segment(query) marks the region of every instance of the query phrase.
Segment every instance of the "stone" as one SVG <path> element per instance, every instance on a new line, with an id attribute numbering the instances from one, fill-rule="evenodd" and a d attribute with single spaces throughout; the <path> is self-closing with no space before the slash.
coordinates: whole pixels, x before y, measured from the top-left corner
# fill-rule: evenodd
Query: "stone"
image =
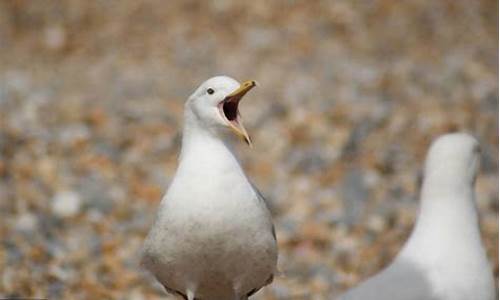
<path id="1" fill-rule="evenodd" d="M 68 191 L 60 191 L 53 197 L 51 205 L 52 211 L 56 216 L 63 218 L 73 217 L 77 215 L 80 211 L 82 202 L 79 194 L 75 193 L 77 192 L 66 190 Z"/>

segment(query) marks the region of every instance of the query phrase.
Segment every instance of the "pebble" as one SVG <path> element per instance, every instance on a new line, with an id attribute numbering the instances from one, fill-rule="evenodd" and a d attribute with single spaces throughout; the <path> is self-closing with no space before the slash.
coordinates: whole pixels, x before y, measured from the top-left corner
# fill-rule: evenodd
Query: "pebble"
<path id="1" fill-rule="evenodd" d="M 17 230 L 25 232 L 31 232 L 35 230 L 37 228 L 38 224 L 38 220 L 35 214 L 27 212 L 20 215 L 16 218 L 15 225 L 14 225 L 16 229 Z"/>
<path id="2" fill-rule="evenodd" d="M 66 190 L 68 191 L 60 191 L 53 197 L 52 202 L 51 208 L 53 213 L 57 216 L 63 218 L 67 218 L 76 216 L 80 211 L 82 203 L 81 199 L 78 193 L 72 191 Z"/>
<path id="3" fill-rule="evenodd" d="M 344 205 L 344 219 L 346 223 L 350 225 L 358 223 L 363 215 L 368 197 L 368 192 L 363 175 L 359 169 L 353 169 L 348 171 L 343 182 L 341 187 L 342 193 L 342 197 Z"/>

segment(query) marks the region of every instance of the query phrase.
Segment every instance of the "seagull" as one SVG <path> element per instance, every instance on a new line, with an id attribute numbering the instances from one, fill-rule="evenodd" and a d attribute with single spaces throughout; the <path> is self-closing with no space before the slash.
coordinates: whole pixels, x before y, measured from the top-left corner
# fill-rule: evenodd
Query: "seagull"
<path id="1" fill-rule="evenodd" d="M 414 230 L 402 250 L 388 267 L 341 296 L 341 300 L 370 299 L 374 300 L 391 299 L 420 300 L 424 299 L 447 300 L 488 300 L 496 299 L 492 273 L 480 236 L 475 200 L 474 186 L 480 159 L 480 150 L 478 142 L 470 135 L 463 133 L 452 133 L 441 136 L 434 141 L 427 155 L 424 171 L 424 179 L 420 195 L 421 206 Z"/>
<path id="2" fill-rule="evenodd" d="M 266 285 L 271 283 L 276 272 L 277 256 L 277 241 L 270 213 L 264 198 L 246 176 L 229 145 L 228 133 L 233 132 L 251 146 L 251 140 L 242 122 L 238 107 L 243 96 L 256 85 L 256 81 L 247 81 L 241 84 L 228 76 L 216 76 L 202 83 L 185 103 L 182 147 L 176 173 L 166 194 L 161 201 L 156 219 L 144 243 L 142 261 L 143 266 L 150 271 L 169 293 L 176 294 L 187 300 L 235 300 L 246 299 Z"/>

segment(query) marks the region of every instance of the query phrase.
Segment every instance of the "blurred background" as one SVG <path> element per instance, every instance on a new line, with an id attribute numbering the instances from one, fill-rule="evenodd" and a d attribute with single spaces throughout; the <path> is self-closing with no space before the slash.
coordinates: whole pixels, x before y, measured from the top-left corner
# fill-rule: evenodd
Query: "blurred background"
<path id="1" fill-rule="evenodd" d="M 160 200 L 174 174 L 179 146 L 184 101 L 203 80 L 222 73 L 241 80 L 256 79 L 261 85 L 243 100 L 240 110 L 254 142 L 253 150 L 237 142 L 237 151 L 247 172 L 272 205 L 279 243 L 281 277 L 256 295 L 255 299 L 329 299 L 388 264 L 409 235 L 417 213 L 419 176 L 428 145 L 439 134 L 460 129 L 474 134 L 483 146 L 482 168 L 477 183 L 477 201 L 483 238 L 496 278 L 498 274 L 498 1 L 441 0 L 437 1 L 415 0 L 345 1 L 222 1 L 0 1 L 0 297 L 43 297 L 51 299 L 159 299 L 166 296 L 161 287 L 138 264 L 142 242 L 154 218 Z"/>

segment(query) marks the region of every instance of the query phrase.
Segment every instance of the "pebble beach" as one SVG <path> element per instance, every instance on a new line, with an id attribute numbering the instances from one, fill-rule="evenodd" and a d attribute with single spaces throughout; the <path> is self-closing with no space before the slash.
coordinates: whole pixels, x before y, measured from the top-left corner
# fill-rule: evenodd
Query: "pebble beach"
<path id="1" fill-rule="evenodd" d="M 159 284 L 139 264 L 142 243 L 155 217 L 156 209 L 175 172 L 181 137 L 184 101 L 203 80 L 222 73 L 243 81 L 251 78 L 260 84 L 243 99 L 239 110 L 254 144 L 252 148 L 235 139 L 235 150 L 246 172 L 267 199 L 274 218 L 279 247 L 279 268 L 282 275 L 252 298 L 258 300 L 331 299 L 389 264 L 411 233 L 419 206 L 418 195 L 424 158 L 431 141 L 444 132 L 465 131 L 474 135 L 482 145 L 481 169 L 476 184 L 476 200 L 482 236 L 495 277 L 498 281 L 498 2 L 492 1 L 296 1 L 93 1 L 73 0 L 64 2 L 42 1 L 0 1 L 0 298 L 17 297 L 56 299 L 176 299 L 167 295 Z"/>

